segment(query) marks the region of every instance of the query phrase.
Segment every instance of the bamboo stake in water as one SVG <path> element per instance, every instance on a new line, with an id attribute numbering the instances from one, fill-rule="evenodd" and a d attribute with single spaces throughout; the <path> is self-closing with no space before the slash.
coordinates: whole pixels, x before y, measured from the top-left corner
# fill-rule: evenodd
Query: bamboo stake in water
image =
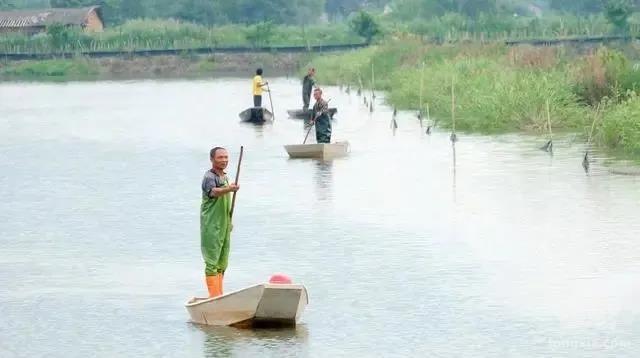
<path id="1" fill-rule="evenodd" d="M 589 160 L 589 153 L 591 145 L 592 137 L 595 127 L 595 125 L 599 117 L 600 105 L 601 104 L 598 104 L 592 124 L 590 132 L 588 138 L 585 154 L 583 158 L 582 165 L 586 173 L 587 172 L 588 174 L 590 165 Z"/>
<path id="2" fill-rule="evenodd" d="M 420 88 L 419 97 L 419 119 L 422 120 L 423 110 L 423 96 L 424 78 L 424 74 L 425 64 L 423 61 L 422 65 L 421 74 Z"/>
<path id="3" fill-rule="evenodd" d="M 457 140 L 456 129 L 455 108 L 455 94 L 454 79 L 452 76 L 451 87 L 451 105 L 452 127 L 452 132 L 450 138 L 451 141 L 455 143 Z"/>
<path id="4" fill-rule="evenodd" d="M 427 127 L 426 134 L 431 134 L 432 128 L 435 124 L 436 123 L 432 123 L 430 116 L 430 112 L 429 103 L 426 103 L 426 110 L 428 126 Z"/>
<path id="5" fill-rule="evenodd" d="M 551 125 L 550 106 L 549 101 L 547 98 L 546 105 L 547 121 L 547 125 L 549 133 L 549 139 L 547 143 L 541 149 L 551 153 L 553 152 L 553 135 Z"/>
<path id="6" fill-rule="evenodd" d="M 371 66 L 372 79 L 371 82 L 371 87 L 372 101 L 375 97 L 375 78 L 374 65 L 372 61 Z"/>
<path id="7" fill-rule="evenodd" d="M 550 104 L 548 99 L 547 98 L 546 105 L 547 117 L 548 127 L 550 138 L 550 140 L 553 140 L 553 136 L 551 124 L 550 108 Z"/>
<path id="8" fill-rule="evenodd" d="M 593 121 L 588 139 L 587 145 L 589 146 L 591 143 L 592 137 L 595 127 L 595 125 L 599 117 L 600 105 L 599 103 L 597 107 L 596 106 L 595 117 Z"/>

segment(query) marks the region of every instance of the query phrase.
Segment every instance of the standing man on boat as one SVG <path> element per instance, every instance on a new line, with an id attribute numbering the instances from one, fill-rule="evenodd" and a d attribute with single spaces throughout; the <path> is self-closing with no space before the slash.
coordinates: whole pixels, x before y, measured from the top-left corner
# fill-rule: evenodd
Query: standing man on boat
<path id="1" fill-rule="evenodd" d="M 329 112 L 328 102 L 322 98 L 322 91 L 320 88 L 316 88 L 313 93 L 316 101 L 314 105 L 312 110 L 314 115 L 315 120 L 312 120 L 312 126 L 315 122 L 316 132 L 316 143 L 331 143 L 331 133 L 332 129 L 330 117 Z"/>
<path id="2" fill-rule="evenodd" d="M 206 283 L 210 297 L 216 297 L 223 294 L 223 278 L 228 265 L 228 259 L 230 248 L 230 236 L 232 228 L 230 215 L 231 203 L 231 193 L 239 190 L 239 186 L 229 182 L 225 170 L 228 165 L 229 157 L 227 150 L 221 147 L 214 147 L 210 152 L 211 169 L 205 172 L 201 187 L 202 193 L 200 216 L 201 250 L 205 264 Z"/>
<path id="3" fill-rule="evenodd" d="M 302 87 L 303 107 L 303 111 L 307 111 L 309 108 L 310 100 L 312 89 L 315 84 L 313 77 L 315 76 L 315 68 L 309 68 L 308 73 L 303 79 Z"/>
<path id="4" fill-rule="evenodd" d="M 263 87 L 267 86 L 269 82 L 264 82 L 262 77 L 263 71 L 261 67 L 256 70 L 256 74 L 253 79 L 252 90 L 254 107 L 261 107 Z"/>

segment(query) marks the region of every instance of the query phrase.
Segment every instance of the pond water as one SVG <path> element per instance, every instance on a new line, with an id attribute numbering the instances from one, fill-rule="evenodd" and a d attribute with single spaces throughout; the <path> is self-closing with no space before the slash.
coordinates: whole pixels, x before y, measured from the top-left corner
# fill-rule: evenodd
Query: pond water
<path id="1" fill-rule="evenodd" d="M 250 79 L 223 79 L 50 84 L 6 83 L 0 85 L 0 357 L 164 356 L 169 357 L 268 356 L 619 357 L 640 357 L 640 177 L 611 175 L 598 158 L 587 176 L 580 165 L 585 146 L 570 136 L 556 139 L 554 157 L 538 149 L 545 139 L 517 135 L 479 136 L 460 133 L 454 153 L 446 130 L 427 135 L 412 113 L 400 113 L 395 135 L 390 128 L 391 112 L 379 93 L 374 113 L 369 113 L 360 97 L 329 86 L 324 93 L 338 109 L 332 139 L 351 141 L 351 155 L 329 162 L 289 159 L 282 145 L 302 142 L 305 132 L 302 121 L 287 118 L 286 110 L 301 106 L 299 79 L 270 79 L 276 121 L 262 127 L 240 124 L 237 114 L 251 104 Z M 202 174 L 209 168 L 208 150 L 217 144 L 230 148 L 232 178 L 240 145 L 245 147 L 225 291 L 229 291 L 265 281 L 273 272 L 285 272 L 308 289 L 310 302 L 297 329 L 261 331 L 201 327 L 191 324 L 183 303 L 206 292 L 199 243 L 198 215 Z"/>

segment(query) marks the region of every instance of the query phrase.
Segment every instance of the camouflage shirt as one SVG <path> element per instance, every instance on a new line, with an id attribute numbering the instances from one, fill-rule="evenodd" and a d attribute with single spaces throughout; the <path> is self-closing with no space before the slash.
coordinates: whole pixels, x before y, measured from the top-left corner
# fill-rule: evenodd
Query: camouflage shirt
<path id="1" fill-rule="evenodd" d="M 328 114 L 329 112 L 328 102 L 321 98 L 317 101 L 316 102 L 313 107 L 313 111 L 317 116 L 321 114 Z"/>

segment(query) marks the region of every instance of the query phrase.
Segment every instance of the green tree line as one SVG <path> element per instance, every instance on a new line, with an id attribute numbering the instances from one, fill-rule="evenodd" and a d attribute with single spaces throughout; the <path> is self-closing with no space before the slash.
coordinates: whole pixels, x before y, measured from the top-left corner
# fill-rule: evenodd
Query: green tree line
<path id="1" fill-rule="evenodd" d="M 380 13 L 384 11 L 388 18 L 398 22 L 409 21 L 419 22 L 453 14 L 474 19 L 492 17 L 506 17 L 515 15 L 536 16 L 543 16 L 548 13 L 582 15 L 603 14 L 616 29 L 623 31 L 633 11 L 640 7 L 640 0 L 0 0 L 0 9 L 13 9 L 43 7 L 80 7 L 94 5 L 102 6 L 105 19 L 111 25 L 120 24 L 130 19 L 145 18 L 170 18 L 208 25 L 271 23 L 275 24 L 305 26 L 320 23 L 323 19 L 338 20 L 359 16 L 361 10 L 367 10 L 373 13 Z"/>

